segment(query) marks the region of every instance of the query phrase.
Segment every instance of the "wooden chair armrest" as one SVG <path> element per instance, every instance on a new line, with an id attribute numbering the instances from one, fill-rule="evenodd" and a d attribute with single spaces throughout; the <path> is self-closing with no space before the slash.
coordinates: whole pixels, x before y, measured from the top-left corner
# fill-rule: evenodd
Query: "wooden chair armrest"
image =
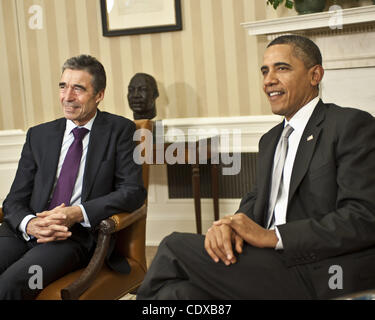
<path id="1" fill-rule="evenodd" d="M 1 207 L 0 210 L 0 224 L 3 220 L 3 212 Z"/>
<path id="2" fill-rule="evenodd" d="M 146 216 L 147 212 L 145 204 L 143 206 L 132 213 L 123 213 L 114 215 L 102 221 L 99 226 L 99 232 L 97 244 L 93 255 L 88 265 L 78 279 L 65 288 L 61 290 L 61 296 L 63 300 L 77 300 L 90 286 L 103 266 L 104 261 L 107 255 L 108 250 L 112 234 L 127 227 Z"/>
<path id="3" fill-rule="evenodd" d="M 113 221 L 115 227 L 113 231 L 111 232 L 117 232 L 129 226 L 139 220 L 146 217 L 147 215 L 147 208 L 145 204 L 143 206 L 131 213 L 126 213 L 116 214 L 107 219 Z"/>
<path id="4" fill-rule="evenodd" d="M 100 222 L 99 233 L 96 247 L 93 255 L 89 263 L 82 273 L 78 279 L 65 288 L 61 290 L 61 298 L 64 300 L 77 300 L 90 286 L 96 277 L 102 266 L 103 266 L 104 260 L 107 254 L 111 238 L 112 232 L 109 231 L 114 228 L 114 224 L 111 220 L 107 219 Z"/>

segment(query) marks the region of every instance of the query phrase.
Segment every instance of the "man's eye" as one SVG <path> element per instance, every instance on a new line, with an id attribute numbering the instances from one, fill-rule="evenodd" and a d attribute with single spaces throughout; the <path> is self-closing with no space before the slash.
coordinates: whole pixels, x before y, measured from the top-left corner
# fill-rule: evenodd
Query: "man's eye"
<path id="1" fill-rule="evenodd" d="M 79 87 L 74 87 L 74 91 L 78 93 L 81 92 L 85 91 L 84 90 L 83 88 Z"/>

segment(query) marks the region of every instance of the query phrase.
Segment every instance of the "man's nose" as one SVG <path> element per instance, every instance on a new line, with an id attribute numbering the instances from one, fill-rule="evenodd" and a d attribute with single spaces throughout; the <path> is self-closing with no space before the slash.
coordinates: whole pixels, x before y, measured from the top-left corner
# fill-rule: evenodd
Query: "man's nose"
<path id="1" fill-rule="evenodd" d="M 134 91 L 134 96 L 139 97 L 141 94 L 141 88 L 135 88 Z"/>
<path id="2" fill-rule="evenodd" d="M 270 71 L 264 76 L 263 82 L 264 86 L 268 86 L 272 85 L 277 84 L 278 80 L 275 73 L 276 72 Z"/>
<path id="3" fill-rule="evenodd" d="M 74 100 L 75 98 L 75 93 L 73 88 L 69 87 L 67 87 L 64 95 L 65 100 L 70 101 Z"/>

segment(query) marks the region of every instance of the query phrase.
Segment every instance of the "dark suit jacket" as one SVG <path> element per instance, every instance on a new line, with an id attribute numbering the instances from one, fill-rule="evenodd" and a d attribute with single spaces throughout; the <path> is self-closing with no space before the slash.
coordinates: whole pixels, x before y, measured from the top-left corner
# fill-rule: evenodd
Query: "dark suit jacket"
<path id="1" fill-rule="evenodd" d="M 318 297 L 328 297 L 333 294 L 328 287 L 329 274 L 328 269 L 330 265 L 338 264 L 343 267 L 344 279 L 344 293 L 363 289 L 364 286 L 375 287 L 375 119 L 368 113 L 355 109 L 339 107 L 333 104 L 325 104 L 320 100 L 306 127 L 298 148 L 291 177 L 287 211 L 286 224 L 277 226 L 282 238 L 284 249 L 280 254 L 288 266 L 297 266 L 304 271 L 307 281 L 311 281 Z M 254 190 L 243 198 L 238 212 L 242 212 L 264 227 L 266 222 L 272 167 L 275 148 L 283 129 L 283 122 L 272 129 L 261 138 L 259 146 L 257 177 L 257 185 Z"/>
<path id="2" fill-rule="evenodd" d="M 89 250 L 91 249 L 95 240 L 94 230 L 101 220 L 120 212 L 132 212 L 143 204 L 146 197 L 146 192 L 143 186 L 141 167 L 133 162 L 133 151 L 135 147 L 133 136 L 135 129 L 135 124 L 128 119 L 98 110 L 98 113 L 91 130 L 83 180 L 81 202 L 85 209 L 91 225 L 91 229 L 87 229 L 78 224 L 72 226 L 72 239 L 80 241 L 83 246 Z M 5 223 L 14 234 L 19 235 L 18 226 L 26 215 L 38 213 L 47 209 L 56 174 L 66 122 L 65 117 L 57 120 L 33 127 L 28 130 L 15 178 L 10 191 L 3 204 L 4 218 Z"/>

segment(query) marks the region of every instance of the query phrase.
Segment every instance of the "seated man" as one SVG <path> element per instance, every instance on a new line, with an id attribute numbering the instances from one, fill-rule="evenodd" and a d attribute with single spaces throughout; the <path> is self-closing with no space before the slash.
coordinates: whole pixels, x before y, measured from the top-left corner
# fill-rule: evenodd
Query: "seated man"
<path id="1" fill-rule="evenodd" d="M 268 98 L 273 113 L 284 116 L 284 121 L 264 135 L 260 140 L 257 173 L 257 185 L 254 190 L 243 198 L 236 214 L 214 222 L 205 237 L 199 235 L 175 233 L 163 240 L 143 283 L 138 292 L 138 299 L 324 299 L 375 287 L 375 190 L 374 183 L 375 161 L 375 119 L 364 111 L 323 103 L 319 98 L 319 86 L 324 74 L 320 49 L 310 40 L 300 36 L 291 35 L 278 37 L 270 43 L 265 52 L 261 71 L 263 75 L 263 89 Z"/>
<path id="2" fill-rule="evenodd" d="M 91 56 L 82 55 L 65 61 L 60 82 L 60 99 L 64 118 L 36 126 L 28 130 L 15 178 L 10 191 L 3 204 L 4 222 L 0 227 L 0 299 L 34 299 L 41 290 L 29 287 L 30 267 L 40 266 L 43 276 L 43 287 L 66 274 L 87 264 L 95 246 L 96 237 L 94 231 L 101 220 L 122 211 L 132 212 L 144 203 L 146 192 L 143 187 L 141 167 L 133 162 L 133 151 L 135 147 L 133 140 L 135 126 L 132 121 L 109 113 L 99 111 L 98 106 L 103 99 L 106 85 L 106 76 L 104 68 L 101 63 Z"/>

